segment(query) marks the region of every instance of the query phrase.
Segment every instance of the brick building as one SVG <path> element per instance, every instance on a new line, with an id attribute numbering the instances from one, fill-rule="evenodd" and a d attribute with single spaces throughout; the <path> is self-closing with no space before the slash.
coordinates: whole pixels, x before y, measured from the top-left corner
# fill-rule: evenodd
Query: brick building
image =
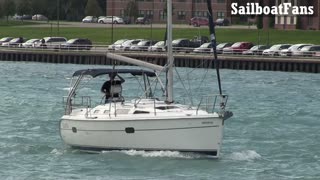
<path id="1" fill-rule="evenodd" d="M 320 4 L 320 0 L 303 0 L 305 1 L 297 0 L 275 0 L 275 5 L 279 5 L 283 3 L 292 3 L 292 5 L 297 6 L 313 6 L 314 8 L 314 14 L 312 15 L 293 15 L 283 16 L 279 15 L 275 17 L 275 28 L 278 29 L 295 29 L 299 28 L 307 30 L 312 29 L 316 30 L 320 30 L 320 17 L 319 12 Z M 299 26 L 301 27 L 296 27 Z"/>
<path id="2" fill-rule="evenodd" d="M 190 18 L 195 16 L 202 17 L 207 17 L 207 0 L 173 0 L 173 23 L 188 23 Z M 148 17 L 153 20 L 153 22 L 157 23 L 166 22 L 166 0 L 135 0 L 138 6 L 139 12 L 139 16 Z M 107 5 L 106 9 L 107 15 L 112 15 L 124 17 L 125 15 L 125 10 L 128 4 L 131 0 L 107 0 Z M 212 5 L 214 16 L 214 18 L 226 18 L 230 19 L 230 10 L 228 13 L 227 11 L 230 7 L 230 0 L 212 0 Z"/>
<path id="3" fill-rule="evenodd" d="M 263 6 L 277 6 L 281 4 L 290 2 L 294 5 L 301 6 L 314 6 L 314 15 L 294 16 L 295 15 L 279 16 L 281 15 L 273 16 L 263 16 L 263 26 L 266 30 L 270 25 L 270 21 L 274 22 L 274 27 L 277 29 L 295 29 L 299 28 L 307 30 L 311 29 L 320 30 L 320 0 L 245 0 L 247 1 L 239 0 L 212 0 L 212 6 L 214 15 L 214 19 L 219 18 L 228 18 L 231 22 L 242 17 L 240 16 L 231 16 L 231 2 L 237 2 L 241 5 L 245 5 L 249 2 L 259 2 Z M 161 23 L 166 22 L 166 0 L 107 0 L 107 5 L 106 9 L 107 15 L 124 16 L 126 7 L 130 1 L 133 1 L 137 3 L 139 11 L 139 16 L 148 17 L 152 19 L 156 23 Z M 173 0 L 173 23 L 188 23 L 190 18 L 195 16 L 202 17 L 207 17 L 207 9 L 206 0 Z M 243 16 L 245 21 L 255 16 L 248 17 Z"/>

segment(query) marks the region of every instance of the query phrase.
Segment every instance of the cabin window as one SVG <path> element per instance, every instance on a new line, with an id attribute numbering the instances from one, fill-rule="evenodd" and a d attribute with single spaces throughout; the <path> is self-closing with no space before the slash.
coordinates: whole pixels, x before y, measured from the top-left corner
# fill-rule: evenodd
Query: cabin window
<path id="1" fill-rule="evenodd" d="M 99 113 L 101 111 L 99 110 L 95 110 L 94 113 L 95 114 Z"/>
<path id="2" fill-rule="evenodd" d="M 117 109 L 116 112 L 118 114 L 128 114 L 129 110 L 130 109 Z"/>
<path id="3" fill-rule="evenodd" d="M 156 107 L 156 109 L 164 110 L 173 109 L 178 109 L 178 107 L 176 106 L 159 106 L 161 107 Z"/>
<path id="4" fill-rule="evenodd" d="M 133 113 L 134 114 L 149 114 L 151 112 L 146 111 L 138 110 Z"/>
<path id="5" fill-rule="evenodd" d="M 104 113 L 105 114 L 109 114 L 110 111 L 109 110 L 105 110 Z"/>
<path id="6" fill-rule="evenodd" d="M 125 132 L 128 133 L 134 133 L 135 131 L 136 130 L 132 127 L 127 127 L 126 129 L 125 127 Z"/>

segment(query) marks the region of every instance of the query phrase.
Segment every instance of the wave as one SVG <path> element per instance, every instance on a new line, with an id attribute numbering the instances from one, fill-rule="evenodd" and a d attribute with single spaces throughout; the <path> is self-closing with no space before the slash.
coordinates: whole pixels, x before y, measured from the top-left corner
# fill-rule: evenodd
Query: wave
<path id="1" fill-rule="evenodd" d="M 67 151 L 64 149 L 58 149 L 54 148 L 50 153 L 51 154 L 58 155 L 62 155 Z"/>
<path id="2" fill-rule="evenodd" d="M 261 159 L 263 157 L 255 151 L 253 150 L 245 150 L 247 151 L 235 152 L 230 155 L 230 159 L 240 161 L 252 161 L 257 159 Z"/>

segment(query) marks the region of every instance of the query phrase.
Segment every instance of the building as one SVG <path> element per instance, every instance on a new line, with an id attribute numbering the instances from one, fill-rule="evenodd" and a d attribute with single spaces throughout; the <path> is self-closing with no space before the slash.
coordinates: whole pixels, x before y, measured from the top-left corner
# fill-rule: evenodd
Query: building
<path id="1" fill-rule="evenodd" d="M 126 13 L 126 10 L 128 6 L 129 2 L 137 3 L 138 9 L 138 17 L 146 17 L 151 18 L 153 22 L 158 23 L 166 22 L 166 0 L 107 0 L 107 5 L 106 9 L 107 15 L 111 15 L 124 17 Z M 173 23 L 189 23 L 190 18 L 195 16 L 202 17 L 207 17 L 207 0 L 173 0 Z M 226 18 L 230 19 L 230 12 L 231 11 L 227 12 L 230 6 L 230 0 L 212 0 L 212 6 L 214 15 L 214 19 L 217 18 Z"/>
<path id="2" fill-rule="evenodd" d="M 290 29 L 288 30 L 294 29 L 315 30 L 320 30 L 320 16 L 319 12 L 320 8 L 320 0 L 303 0 L 305 1 L 297 0 L 275 0 L 275 5 L 279 5 L 283 3 L 290 3 L 294 6 L 313 6 L 314 8 L 314 14 L 312 15 L 289 15 L 285 16 L 281 15 L 276 15 L 275 18 L 275 28 L 278 29 Z"/>

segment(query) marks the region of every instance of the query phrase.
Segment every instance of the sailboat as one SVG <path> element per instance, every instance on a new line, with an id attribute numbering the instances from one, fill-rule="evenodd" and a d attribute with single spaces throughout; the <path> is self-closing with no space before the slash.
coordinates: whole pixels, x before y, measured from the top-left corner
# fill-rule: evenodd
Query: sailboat
<path id="1" fill-rule="evenodd" d="M 85 69 L 74 72 L 69 93 L 65 98 L 65 112 L 60 121 L 60 134 L 62 139 L 65 143 L 73 148 L 88 151 L 115 150 L 134 150 L 157 151 L 171 151 L 204 153 L 216 157 L 220 155 L 223 133 L 224 121 L 232 116 L 232 112 L 225 110 L 229 96 L 222 94 L 219 72 L 217 68 L 217 73 L 219 81 L 219 94 L 202 98 L 197 106 L 192 106 L 176 103 L 173 98 L 173 89 L 174 61 L 172 51 L 172 1 L 168 0 L 167 6 L 168 14 L 167 40 L 168 62 L 166 66 L 161 66 L 145 62 L 111 53 L 107 53 L 107 57 L 113 59 L 133 64 L 141 68 L 121 69 L 111 68 Z M 127 100 L 126 96 L 122 94 L 122 86 L 118 84 L 111 88 L 119 96 L 109 98 L 108 102 L 103 101 L 99 104 L 93 107 L 90 96 L 79 96 L 78 92 L 82 81 L 87 81 L 88 77 L 92 79 L 109 74 L 128 75 L 141 78 L 143 82 L 143 97 Z M 152 78 L 164 86 L 166 96 L 166 100 L 159 100 L 152 91 L 150 80 Z M 167 78 L 167 83 L 162 83 L 159 77 L 159 73 L 165 73 Z M 215 46 L 214 30 L 211 38 Z M 210 7 L 212 2 L 207 2 Z"/>

